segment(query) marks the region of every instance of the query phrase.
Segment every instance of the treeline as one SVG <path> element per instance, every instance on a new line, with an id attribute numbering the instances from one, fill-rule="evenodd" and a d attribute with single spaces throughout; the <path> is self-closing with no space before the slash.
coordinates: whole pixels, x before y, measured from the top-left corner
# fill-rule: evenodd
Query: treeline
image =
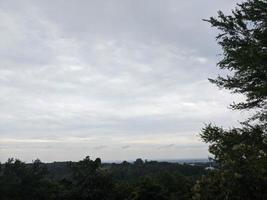
<path id="1" fill-rule="evenodd" d="M 192 166 L 184 164 L 150 161 L 145 162 L 138 158 L 134 163 L 124 162 L 120 164 L 101 164 L 101 159 L 91 160 L 88 156 L 84 160 L 77 162 L 69 162 L 44 164 L 37 160 L 30 164 L 26 164 L 18 160 L 11 159 L 1 165 L 0 178 L 0 199 L 85 199 L 178 199 L 190 199 L 191 195 L 191 189 L 197 179 L 202 175 L 206 173 L 204 166 Z"/>
<path id="2" fill-rule="evenodd" d="M 18 160 L 10 159 L 5 163 L 1 164 L 0 173 L 0 200 L 55 200 L 106 200 L 146 200 L 191 199 L 192 195 L 192 189 L 196 182 L 202 175 L 206 174 L 205 165 L 201 166 L 193 166 L 184 164 L 150 161 L 144 161 L 138 158 L 133 164 L 125 161 L 119 164 L 102 164 L 100 159 L 92 160 L 88 157 L 78 162 L 64 162 L 60 163 L 56 162 L 47 164 L 43 163 L 38 159 L 31 164 L 26 164 Z"/>

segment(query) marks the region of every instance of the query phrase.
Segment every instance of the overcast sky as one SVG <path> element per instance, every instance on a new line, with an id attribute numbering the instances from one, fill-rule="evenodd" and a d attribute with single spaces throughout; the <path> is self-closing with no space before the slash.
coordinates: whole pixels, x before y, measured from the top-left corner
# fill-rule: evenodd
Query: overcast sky
<path id="1" fill-rule="evenodd" d="M 15 157 L 27 162 L 39 157 L 42 161 L 67 160 L 79 160 L 89 154 L 92 158 L 100 157 L 104 160 L 131 160 L 139 157 L 150 159 L 208 158 L 207 145 L 201 142 L 198 135 L 204 124 L 211 122 L 221 126 L 228 127 L 235 125 L 243 114 L 226 108 L 239 98 L 221 90 L 207 81 L 207 77 L 215 77 L 220 72 L 215 65 L 221 52 L 215 41 L 216 31 L 200 19 L 216 16 L 218 9 L 228 12 L 232 9 L 237 1 L 231 0 L 105 0 L 60 0 L 42 1 L 38 0 L 26 1 L 0 0 L 0 162 L 10 157 Z"/>

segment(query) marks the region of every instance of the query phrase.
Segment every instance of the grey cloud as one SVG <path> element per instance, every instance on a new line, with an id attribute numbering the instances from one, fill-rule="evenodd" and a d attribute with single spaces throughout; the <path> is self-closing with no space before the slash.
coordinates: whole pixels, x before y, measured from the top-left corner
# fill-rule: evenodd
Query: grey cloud
<path id="1" fill-rule="evenodd" d="M 94 148 L 95 150 L 99 150 L 107 148 L 109 146 L 103 145 L 98 145 L 100 146 L 95 146 Z"/>
<path id="2" fill-rule="evenodd" d="M 111 1 L 75 0 L 65 1 L 20 1 L 12 0 L 1 2 L 0 8 L 0 60 L 0 139 L 18 139 L 27 138 L 59 141 L 63 138 L 75 137 L 77 141 L 85 143 L 93 136 L 95 142 L 88 148 L 85 144 L 84 149 L 67 142 L 60 143 L 60 148 L 56 148 L 56 156 L 50 158 L 45 149 L 39 150 L 29 144 L 27 150 L 19 152 L 15 150 L 16 144 L 3 143 L 4 146 L 11 145 L 4 152 L 5 156 L 20 155 L 28 159 L 32 154 L 29 149 L 33 149 L 47 160 L 59 159 L 64 149 L 73 149 L 71 158 L 76 159 L 79 154 L 84 155 L 87 150 L 93 154 L 105 156 L 109 159 L 116 159 L 115 150 L 104 154 L 105 147 L 109 146 L 107 140 L 114 141 L 111 146 L 127 147 L 131 142 L 124 138 L 122 143 L 118 138 L 142 137 L 148 137 L 152 134 L 158 137 L 171 134 L 176 138 L 197 134 L 205 121 L 228 126 L 235 124 L 240 117 L 239 113 L 234 114 L 225 108 L 230 103 L 243 97 L 233 97 L 209 84 L 206 79 L 217 75 L 218 71 L 215 66 L 218 59 L 215 55 L 219 52 L 214 40 L 214 31 L 200 19 L 215 15 L 218 9 L 226 10 L 232 8 L 235 2 L 229 0 L 216 2 L 211 0 L 199 1 L 152 0 L 144 1 L 117 0 Z M 124 157 L 145 156 L 156 157 L 158 146 L 167 146 L 170 142 L 156 144 L 153 151 L 142 145 L 136 148 L 131 144 Z M 174 155 L 174 148 L 165 148 L 161 156 Z M 188 150 L 183 154 L 191 157 L 201 155 L 194 150 Z M 202 149 L 200 154 L 205 157 L 207 153 Z"/>
<path id="3" fill-rule="evenodd" d="M 207 31 L 207 25 L 201 23 L 201 19 L 214 15 L 218 9 L 227 10 L 232 8 L 235 1 L 228 0 L 226 1 L 211 1 L 213 0 L 197 1 L 155 0 L 142 1 L 142 0 L 133 1 L 129 0 L 120 0 L 118 1 L 80 1 L 78 4 L 77 1 L 57 1 L 51 4 L 41 1 L 36 5 L 44 8 L 46 16 L 48 17 L 61 27 L 69 36 L 74 37 L 80 36 L 84 38 L 92 37 L 103 37 L 111 39 L 120 38 L 127 40 L 131 39 L 145 41 L 149 43 L 156 42 L 172 44 L 181 46 L 198 48 L 198 52 L 203 52 L 208 51 L 209 55 L 213 55 L 212 50 L 216 47 L 210 43 L 210 39 L 213 34 Z M 63 8 L 59 14 L 58 7 Z M 198 46 L 202 47 L 206 46 L 203 51 L 203 48 L 199 49 Z M 196 29 L 198 38 L 196 37 Z"/>
<path id="4" fill-rule="evenodd" d="M 175 147 L 175 144 L 170 144 L 166 145 L 158 147 L 158 149 L 162 149 L 171 148 Z"/>

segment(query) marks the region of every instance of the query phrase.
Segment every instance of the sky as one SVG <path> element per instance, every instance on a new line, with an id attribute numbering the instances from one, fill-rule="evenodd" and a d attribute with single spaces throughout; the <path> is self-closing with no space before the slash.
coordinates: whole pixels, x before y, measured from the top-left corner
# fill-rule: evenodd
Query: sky
<path id="1" fill-rule="evenodd" d="M 80 160 L 88 155 L 93 158 L 100 157 L 103 161 L 145 159 L 171 159 L 208 158 L 208 146 L 201 141 L 199 134 L 205 123 L 213 123 L 227 128 L 236 125 L 245 113 L 229 110 L 229 104 L 244 97 L 231 94 L 229 91 L 220 90 L 209 82 L 207 78 L 214 78 L 221 72 L 215 65 L 221 58 L 221 51 L 215 40 L 216 30 L 203 20 L 215 15 L 219 9 L 227 13 L 236 5 L 236 0 L 204 0 L 200 1 L 190 0 L 81 0 L 24 0 L 0 0 L 0 161 L 4 163 L 10 156 L 29 162 L 37 158 L 47 162 L 69 160 Z"/>

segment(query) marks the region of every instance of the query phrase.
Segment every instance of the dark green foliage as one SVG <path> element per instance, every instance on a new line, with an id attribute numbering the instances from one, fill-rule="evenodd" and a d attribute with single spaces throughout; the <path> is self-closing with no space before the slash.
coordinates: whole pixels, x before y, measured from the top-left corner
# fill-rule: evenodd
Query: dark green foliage
<path id="1" fill-rule="evenodd" d="M 140 162 L 138 164 L 135 162 L 132 164 L 125 162 L 121 164 L 106 164 L 105 167 L 109 169 L 112 174 L 116 184 L 118 195 L 116 199 L 141 199 L 155 193 L 156 187 L 159 193 L 156 195 L 158 199 L 162 198 L 173 199 L 191 199 L 191 189 L 197 179 L 201 177 L 201 175 L 205 174 L 206 172 L 203 166 L 191 166 L 187 164 L 182 164 L 162 162 L 150 161 Z"/>
<path id="2" fill-rule="evenodd" d="M 193 166 L 186 164 L 182 164 L 163 162 L 151 161 L 147 161 L 140 165 L 136 165 L 136 163 L 132 164 L 123 162 L 122 164 L 105 164 L 105 167 L 109 169 L 113 176 L 116 180 L 134 182 L 138 180 L 138 179 L 142 177 L 147 176 L 157 177 L 162 175 L 163 174 L 170 173 L 173 175 L 180 175 L 188 177 L 190 177 L 191 180 L 195 180 L 205 173 L 204 167 L 202 166 Z"/>
<path id="3" fill-rule="evenodd" d="M 51 163 L 47 163 L 46 165 L 49 172 L 49 175 L 48 173 L 49 178 L 57 180 L 61 180 L 61 179 L 65 178 L 69 179 L 71 177 L 72 173 L 71 166 L 72 162 L 55 162 Z"/>
<path id="4" fill-rule="evenodd" d="M 65 184 L 67 187 L 69 192 L 64 199 L 69 198 L 67 199 L 78 200 L 108 200 L 112 199 L 113 193 L 113 183 L 111 177 L 107 172 L 100 168 L 101 164 L 101 160 L 98 158 L 94 161 L 87 157 L 85 159 L 76 163 L 72 163 L 72 178 L 70 182 L 66 181 Z"/>
<path id="5" fill-rule="evenodd" d="M 0 178 L 0 200 L 50 200 L 54 199 L 58 200 L 62 199 L 63 200 L 98 200 L 112 199 L 113 193 L 113 183 L 110 175 L 101 169 L 100 168 L 101 162 L 100 158 L 93 161 L 86 157 L 85 159 L 76 163 L 67 164 L 61 163 L 63 167 L 59 168 L 66 172 L 66 178 L 60 179 L 59 177 L 55 177 L 47 171 L 47 165 L 42 163 L 38 159 L 31 164 L 26 164 L 18 160 L 9 159 L 5 164 L 1 165 Z"/>
<path id="6" fill-rule="evenodd" d="M 140 158 L 136 159 L 137 160 L 133 163 L 138 166 L 142 166 L 144 163 L 144 161 Z"/>
<path id="7" fill-rule="evenodd" d="M 242 123 L 240 128 L 233 128 L 226 130 L 215 126 L 209 125 L 202 130 L 201 137 L 203 141 L 210 144 L 209 150 L 217 164 L 217 169 L 207 175 L 202 177 L 193 188 L 193 199 L 202 199 L 207 200 L 216 199 L 220 200 L 231 199 L 249 199 L 258 200 L 267 199 L 267 93 L 267 0 L 250 0 L 242 3 L 228 17 L 219 11 L 218 19 L 210 18 L 209 23 L 221 31 L 217 38 L 223 50 L 223 58 L 218 64 L 221 69 L 227 69 L 231 71 L 230 75 L 223 77 L 219 76 L 216 80 L 210 79 L 211 83 L 216 83 L 219 87 L 228 89 L 236 93 L 240 93 L 246 95 L 246 101 L 231 106 L 236 109 L 242 109 L 257 110 L 257 114 L 246 122 Z"/>
<path id="8" fill-rule="evenodd" d="M 47 171 L 45 165 L 38 160 L 34 161 L 31 165 L 27 165 L 19 160 L 9 159 L 6 163 L 1 166 L 0 179 L 0 200 L 22 200 L 26 199 L 30 200 L 43 199 L 55 199 L 56 195 L 55 193 L 56 187 L 50 180 L 46 178 Z"/>
<path id="9" fill-rule="evenodd" d="M 267 0 L 250 0 L 239 5 L 236 9 L 232 11 L 232 15 L 224 15 L 220 10 L 218 13 L 218 19 L 211 17 L 208 21 L 213 26 L 220 30 L 221 32 L 217 37 L 218 42 L 223 50 L 223 59 L 218 64 L 221 69 L 227 69 L 231 71 L 231 74 L 224 77 L 220 76 L 216 79 L 210 79 L 211 82 L 217 84 L 219 87 L 229 89 L 234 92 L 244 94 L 247 96 L 246 101 L 231 106 L 236 109 L 258 108 L 262 109 L 259 117 L 266 118 L 267 96 Z"/>
<path id="10" fill-rule="evenodd" d="M 227 131 L 212 125 L 207 125 L 202 131 L 201 136 L 204 141 L 210 143 L 209 150 L 215 157 L 214 158 L 217 164 L 221 167 L 225 167 L 230 168 L 234 167 L 237 170 L 242 168 L 242 166 L 253 165 L 257 162 L 257 164 L 264 162 L 267 164 L 267 137 L 266 130 L 259 126 L 253 126 L 247 125 L 240 128 L 234 128 Z"/>
<path id="11" fill-rule="evenodd" d="M 191 199 L 191 190 L 192 186 L 194 183 L 194 181 L 190 178 L 178 173 L 174 173 L 167 172 L 163 173 L 157 178 L 158 182 L 167 192 L 168 195 L 169 193 L 168 199 L 175 200 L 182 200 Z"/>
<path id="12" fill-rule="evenodd" d="M 118 200 L 131 200 L 135 197 L 136 193 L 136 185 L 128 182 L 129 181 L 116 181 L 115 179 L 115 199 Z"/>
<path id="13" fill-rule="evenodd" d="M 9 159 L 5 164 L 0 165 L 0 200 L 20 200 L 25 199 L 34 200 L 38 199 L 49 200 L 106 200 L 141 200 L 145 199 L 168 200 L 184 200 L 191 199 L 191 189 L 195 183 L 196 179 L 205 174 L 204 166 L 192 166 L 184 164 L 150 161 L 142 161 L 137 158 L 138 162 L 130 163 L 125 161 L 120 164 L 102 164 L 99 158 L 94 161 L 88 157 L 78 162 L 61 162 L 44 164 L 37 160 L 31 164 L 26 164 L 18 160 Z"/>
<path id="14" fill-rule="evenodd" d="M 168 199 L 168 195 L 167 193 L 161 185 L 150 178 L 144 178 L 140 183 L 137 188 L 135 195 L 133 198 L 133 200 L 166 200 Z"/>
<path id="15" fill-rule="evenodd" d="M 209 150 L 214 156 L 215 159 L 218 166 L 217 170 L 212 172 L 209 176 L 203 177 L 194 188 L 195 194 L 195 199 L 212 199 L 215 197 L 218 199 L 267 199 L 267 193 L 266 189 L 267 185 L 267 132 L 260 126 L 251 126 L 247 125 L 242 128 L 234 128 L 227 131 L 215 126 L 208 125 L 207 127 L 203 129 L 201 136 L 204 141 L 210 143 Z"/>

